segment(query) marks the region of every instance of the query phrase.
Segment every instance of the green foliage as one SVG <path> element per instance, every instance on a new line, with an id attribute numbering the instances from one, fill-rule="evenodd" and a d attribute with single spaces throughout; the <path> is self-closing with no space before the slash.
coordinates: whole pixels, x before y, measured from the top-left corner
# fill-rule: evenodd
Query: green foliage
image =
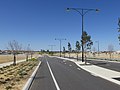
<path id="1" fill-rule="evenodd" d="M 118 38 L 120 42 L 120 34 L 118 37 Z"/>
<path id="2" fill-rule="evenodd" d="M 63 52 L 65 58 L 65 54 L 66 52 L 65 47 L 63 47 Z"/>
<path id="3" fill-rule="evenodd" d="M 51 51 L 50 53 L 49 51 L 49 55 L 51 55 L 51 56 L 55 53 Z"/>
<path id="4" fill-rule="evenodd" d="M 18 72 L 20 76 L 20 78 L 23 78 L 24 75 L 27 75 L 27 73 L 25 69 L 22 69 L 18 71 Z"/>
<path id="5" fill-rule="evenodd" d="M 33 58 L 30 60 L 35 61 L 38 59 Z"/>
<path id="6" fill-rule="evenodd" d="M 72 50 L 71 45 L 68 41 L 68 45 L 69 57 L 70 59 L 70 53 Z"/>
<path id="7" fill-rule="evenodd" d="M 68 42 L 68 51 L 71 52 L 72 50 L 70 42 Z"/>
<path id="8" fill-rule="evenodd" d="M 4 84 L 8 82 L 7 81 L 6 82 L 4 78 L 0 78 L 0 84 Z"/>
<path id="9" fill-rule="evenodd" d="M 118 23 L 119 29 L 118 27 L 118 32 L 120 32 L 120 18 L 118 18 Z M 120 35 L 119 33 L 118 39 L 120 42 Z"/>
<path id="10" fill-rule="evenodd" d="M 86 33 L 88 32 L 84 31 L 83 34 L 81 42 L 83 43 L 84 47 L 84 48 L 89 49 L 91 49 L 91 45 L 93 45 L 93 43 L 91 39 L 91 36 Z"/>
<path id="11" fill-rule="evenodd" d="M 6 86 L 6 90 L 11 90 L 12 88 L 12 86 L 10 85 L 8 86 Z"/>
<path id="12" fill-rule="evenodd" d="M 63 51 L 65 54 L 65 47 L 63 47 Z"/>
<path id="13" fill-rule="evenodd" d="M 81 45 L 80 47 L 80 42 L 78 41 L 76 41 L 76 50 L 77 52 L 80 51 Z"/>

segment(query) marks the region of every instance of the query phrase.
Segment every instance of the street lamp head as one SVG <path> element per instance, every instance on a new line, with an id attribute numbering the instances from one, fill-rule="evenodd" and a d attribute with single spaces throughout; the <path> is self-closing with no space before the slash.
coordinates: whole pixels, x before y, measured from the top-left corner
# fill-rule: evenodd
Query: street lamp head
<path id="1" fill-rule="evenodd" d="M 96 8 L 96 12 L 99 12 L 101 10 L 97 9 Z"/>
<path id="2" fill-rule="evenodd" d="M 70 8 L 67 8 L 66 11 L 70 11 Z"/>

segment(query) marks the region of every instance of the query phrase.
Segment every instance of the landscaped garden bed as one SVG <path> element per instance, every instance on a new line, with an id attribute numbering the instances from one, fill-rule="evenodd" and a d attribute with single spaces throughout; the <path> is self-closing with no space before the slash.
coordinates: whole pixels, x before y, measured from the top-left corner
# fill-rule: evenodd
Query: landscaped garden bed
<path id="1" fill-rule="evenodd" d="M 38 64 L 38 60 L 34 59 L 31 60 L 22 62 L 15 65 L 6 66 L 1 68 L 0 69 L 0 90 L 22 90 L 23 87 L 31 75 L 35 68 Z"/>

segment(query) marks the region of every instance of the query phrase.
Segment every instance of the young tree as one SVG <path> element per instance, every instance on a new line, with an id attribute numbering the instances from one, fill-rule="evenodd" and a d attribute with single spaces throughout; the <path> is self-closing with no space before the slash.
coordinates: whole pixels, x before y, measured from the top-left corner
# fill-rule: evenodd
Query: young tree
<path id="1" fill-rule="evenodd" d="M 34 52 L 32 49 L 31 50 L 30 48 L 29 53 L 32 60 Z"/>
<path id="2" fill-rule="evenodd" d="M 70 42 L 68 42 L 68 46 L 69 56 L 70 59 L 70 53 L 72 50 Z"/>
<path id="3" fill-rule="evenodd" d="M 120 32 L 120 18 L 118 18 L 118 23 L 119 29 L 118 27 L 118 32 Z M 118 38 L 120 42 L 120 33 L 118 37 Z"/>
<path id="4" fill-rule="evenodd" d="M 80 50 L 81 47 L 79 41 L 76 41 L 76 49 L 77 59 L 78 61 L 78 54 Z"/>
<path id="5" fill-rule="evenodd" d="M 12 42 L 11 40 L 8 44 L 8 48 L 12 53 L 14 56 L 14 60 L 13 65 L 16 65 L 16 55 L 21 51 L 22 47 L 23 46 L 16 41 L 14 39 Z"/>
<path id="6" fill-rule="evenodd" d="M 108 45 L 108 52 L 110 56 L 110 60 L 114 49 L 114 47 L 111 43 L 111 45 Z"/>
<path id="7" fill-rule="evenodd" d="M 30 51 L 30 45 L 29 43 L 26 49 L 26 60 L 27 62 L 29 57 Z"/>
<path id="8" fill-rule="evenodd" d="M 66 53 L 65 47 L 63 47 L 63 52 L 65 58 L 65 51 Z"/>
<path id="9" fill-rule="evenodd" d="M 91 49 L 91 45 L 93 45 L 93 43 L 91 39 L 91 36 L 86 33 L 88 32 L 84 31 L 83 32 L 83 36 L 81 38 L 83 39 L 81 41 L 84 47 L 84 50 L 90 49 L 89 48 Z M 83 58 L 84 56 L 84 51 L 83 52 Z M 85 58 L 85 62 L 86 64 L 86 60 Z M 85 56 L 86 58 L 86 55 Z"/>
<path id="10" fill-rule="evenodd" d="M 93 54 L 92 52 L 94 58 L 96 55 L 96 49 L 97 48 L 93 47 Z"/>

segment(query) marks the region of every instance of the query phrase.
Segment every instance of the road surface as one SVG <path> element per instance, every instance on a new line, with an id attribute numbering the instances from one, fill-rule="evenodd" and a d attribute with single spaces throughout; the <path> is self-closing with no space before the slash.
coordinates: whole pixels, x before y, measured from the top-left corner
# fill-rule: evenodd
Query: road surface
<path id="1" fill-rule="evenodd" d="M 116 71 L 120 72 L 120 63 L 116 62 L 118 61 L 114 62 L 110 62 L 106 60 L 107 61 L 103 60 L 88 60 L 89 63 L 99 66 L 105 68 Z"/>
<path id="2" fill-rule="evenodd" d="M 61 59 L 60 59 L 53 57 L 43 56 L 45 57 L 40 58 L 40 59 L 42 62 L 40 66 L 32 83 L 29 90 L 120 90 L 120 86 L 114 83 L 108 81 L 99 77 L 95 76 L 88 72 L 87 72 L 76 65 L 75 63 Z"/>
<path id="3" fill-rule="evenodd" d="M 98 66 L 112 70 L 120 72 L 120 62 L 116 61 L 102 60 L 96 59 L 90 60 L 91 59 L 87 60 L 88 63 Z M 77 58 L 70 57 L 70 59 L 75 59 Z M 67 58 L 69 58 L 68 56 Z M 80 60 L 80 59 L 79 58 L 79 60 Z"/>

